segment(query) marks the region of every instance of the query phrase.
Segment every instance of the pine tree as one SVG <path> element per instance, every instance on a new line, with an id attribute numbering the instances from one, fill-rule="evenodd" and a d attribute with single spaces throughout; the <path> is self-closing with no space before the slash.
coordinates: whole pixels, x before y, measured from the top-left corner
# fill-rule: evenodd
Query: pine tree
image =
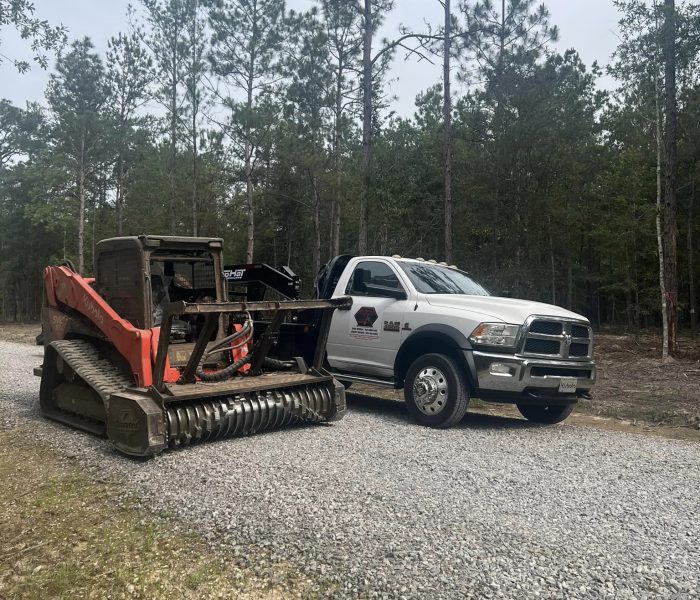
<path id="1" fill-rule="evenodd" d="M 333 123 L 332 145 L 333 165 L 335 176 L 335 187 L 331 206 L 329 255 L 334 257 L 340 253 L 341 225 L 341 215 L 343 203 L 343 147 L 344 139 L 358 102 L 359 87 L 354 76 L 359 71 L 359 58 L 363 40 L 359 27 L 359 15 L 354 6 L 345 0 L 320 0 L 322 10 L 323 24 L 326 33 L 327 61 L 328 68 L 332 71 Z"/>
<path id="2" fill-rule="evenodd" d="M 271 90 L 279 80 L 280 53 L 284 40 L 284 0 L 235 0 L 228 2 L 215 0 L 209 14 L 209 24 L 213 32 L 210 60 L 212 70 L 223 82 L 227 90 L 220 92 L 221 99 L 232 115 L 224 126 L 236 148 L 236 153 L 243 161 L 247 218 L 247 237 L 246 262 L 253 262 L 255 242 L 255 183 L 256 153 L 264 143 L 268 130 L 259 119 L 258 101 L 261 95 Z M 243 101 L 238 100 L 238 94 L 243 94 Z"/>
<path id="3" fill-rule="evenodd" d="M 289 20 L 290 38 L 297 41 L 290 46 L 284 66 L 289 82 L 286 95 L 287 103 L 286 117 L 294 121 L 296 137 L 299 141 L 296 145 L 302 159 L 297 162 L 307 175 L 310 188 L 312 221 L 313 225 L 312 272 L 317 274 L 321 265 L 321 247 L 322 177 L 326 167 L 326 154 L 324 146 L 333 99 L 332 92 L 333 74 L 326 59 L 327 45 L 326 34 L 314 11 L 298 15 L 292 12 Z"/>
<path id="4" fill-rule="evenodd" d="M 150 50 L 154 60 L 157 85 L 155 97 L 166 110 L 169 150 L 168 171 L 169 199 L 168 206 L 169 228 L 171 235 L 178 231 L 177 212 L 177 176 L 178 146 L 182 140 L 183 94 L 187 69 L 187 44 L 186 40 L 188 21 L 188 0 L 140 0 L 146 11 L 145 16 L 148 28 L 142 39 Z"/>
<path id="5" fill-rule="evenodd" d="M 94 51 L 90 38 L 74 41 L 69 52 L 57 61 L 56 73 L 52 75 L 47 89 L 46 96 L 51 112 L 51 134 L 52 148 L 57 160 L 63 162 L 72 174 L 73 182 L 71 193 L 78 202 L 78 229 L 77 240 L 79 273 L 84 273 L 85 267 L 84 254 L 86 202 L 90 184 L 105 155 L 106 135 L 106 122 L 104 112 L 108 97 L 104 68 L 99 56 Z"/>
<path id="6" fill-rule="evenodd" d="M 106 79 L 109 90 L 109 111 L 112 124 L 112 134 L 115 152 L 116 210 L 117 234 L 123 235 L 124 208 L 127 196 L 125 181 L 129 165 L 128 155 L 138 138 L 136 128 L 143 124 L 143 118 L 138 116 L 137 112 L 149 98 L 149 88 L 153 75 L 151 58 L 141 44 L 139 33 L 135 32 L 129 35 L 121 33 L 109 40 L 107 54 L 107 68 Z"/>

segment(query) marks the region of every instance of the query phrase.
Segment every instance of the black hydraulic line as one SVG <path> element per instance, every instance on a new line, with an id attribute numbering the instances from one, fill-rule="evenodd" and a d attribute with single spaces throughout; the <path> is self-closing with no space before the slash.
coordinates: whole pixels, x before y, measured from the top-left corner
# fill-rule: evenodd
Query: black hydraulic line
<path id="1" fill-rule="evenodd" d="M 196 370 L 196 374 L 202 381 L 209 382 L 216 382 L 225 380 L 232 376 L 241 368 L 250 362 L 252 358 L 251 353 L 232 363 L 223 369 L 213 372 L 206 373 L 203 368 L 205 357 L 202 358 Z"/>
<path id="2" fill-rule="evenodd" d="M 251 320 L 248 319 L 242 329 L 220 340 L 203 354 L 195 371 L 196 375 L 203 381 L 210 382 L 222 381 L 233 376 L 244 366 L 250 363 L 253 358 L 253 352 L 235 361 L 219 371 L 211 372 L 205 372 L 203 368 L 207 358 L 214 353 L 235 349 L 244 345 L 252 339 L 253 335 L 253 328 Z M 274 370 L 286 370 L 295 366 L 295 362 L 287 362 L 265 357 L 264 362 L 264 366 Z M 247 336 L 244 340 L 233 346 L 225 345 L 238 339 L 243 336 Z"/>

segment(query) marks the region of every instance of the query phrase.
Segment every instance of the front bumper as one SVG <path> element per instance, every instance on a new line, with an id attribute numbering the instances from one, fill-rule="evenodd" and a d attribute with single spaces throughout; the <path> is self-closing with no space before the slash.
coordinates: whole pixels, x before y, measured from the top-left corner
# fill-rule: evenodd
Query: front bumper
<path id="1" fill-rule="evenodd" d="M 480 397 L 484 399 L 506 399 L 513 396 L 533 399 L 540 398 L 570 398 L 575 395 L 559 393 L 559 385 L 563 377 L 577 379 L 575 396 L 585 396 L 595 383 L 596 377 L 596 366 L 592 360 L 553 360 L 525 357 L 509 354 L 500 354 L 472 351 L 474 373 Z"/>

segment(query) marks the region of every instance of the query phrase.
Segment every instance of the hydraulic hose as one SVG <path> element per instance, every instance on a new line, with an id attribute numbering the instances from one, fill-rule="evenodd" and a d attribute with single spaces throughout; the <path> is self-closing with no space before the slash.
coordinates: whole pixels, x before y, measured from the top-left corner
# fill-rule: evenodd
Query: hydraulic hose
<path id="1" fill-rule="evenodd" d="M 203 368 L 207 358 L 213 354 L 224 351 L 238 348 L 246 344 L 253 339 L 253 330 L 252 319 L 249 317 L 243 327 L 238 331 L 222 339 L 204 353 L 196 369 L 196 374 L 202 381 L 209 382 L 216 382 L 225 380 L 235 375 L 240 369 L 251 361 L 253 355 L 249 354 L 235 361 L 219 371 L 205 372 Z M 264 361 L 264 365 L 269 368 L 275 370 L 287 370 L 293 367 L 295 363 L 283 361 L 266 357 Z M 228 345 L 244 336 L 245 339 L 234 345 Z"/>

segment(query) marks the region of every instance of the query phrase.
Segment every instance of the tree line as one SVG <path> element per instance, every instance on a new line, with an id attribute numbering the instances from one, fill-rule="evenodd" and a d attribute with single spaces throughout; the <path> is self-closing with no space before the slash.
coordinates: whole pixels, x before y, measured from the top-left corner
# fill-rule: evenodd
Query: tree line
<path id="1" fill-rule="evenodd" d="M 700 153 L 700 9 L 693 2 L 614 0 L 620 14 L 620 43 L 609 65 L 585 65 L 576 50 L 555 51 L 559 32 L 546 7 L 531 0 L 439 0 L 445 18 L 420 32 L 402 28 L 387 40 L 377 35 L 394 0 L 317 0 L 307 12 L 290 11 L 283 0 L 142 0 L 125 15 L 125 30 L 111 39 L 103 56 L 88 38 L 71 40 L 57 55 L 43 101 L 19 107 L 0 101 L 0 315 L 6 319 L 35 319 L 41 307 L 41 268 L 54 260 L 73 259 L 81 272 L 91 273 L 95 242 L 109 236 L 154 233 L 224 237 L 228 261 L 289 264 L 302 276 L 308 290 L 321 263 L 337 253 L 400 254 L 455 262 L 496 293 L 557 303 L 587 315 L 594 324 L 640 327 L 664 324 L 669 353 L 677 346 L 677 324 L 697 330 L 696 194 Z M 442 77 L 419 93 L 412 118 L 391 112 L 390 71 L 393 60 L 425 60 L 442 66 Z M 23 2 L 1 0 L 1 15 L 23 15 L 40 66 L 57 46 L 62 30 L 33 18 Z M 620 85 L 615 91 L 602 90 L 598 79 L 607 71 Z M 23 27 L 3 16 L 2 24 Z M 4 9 L 18 3 L 15 14 Z"/>

